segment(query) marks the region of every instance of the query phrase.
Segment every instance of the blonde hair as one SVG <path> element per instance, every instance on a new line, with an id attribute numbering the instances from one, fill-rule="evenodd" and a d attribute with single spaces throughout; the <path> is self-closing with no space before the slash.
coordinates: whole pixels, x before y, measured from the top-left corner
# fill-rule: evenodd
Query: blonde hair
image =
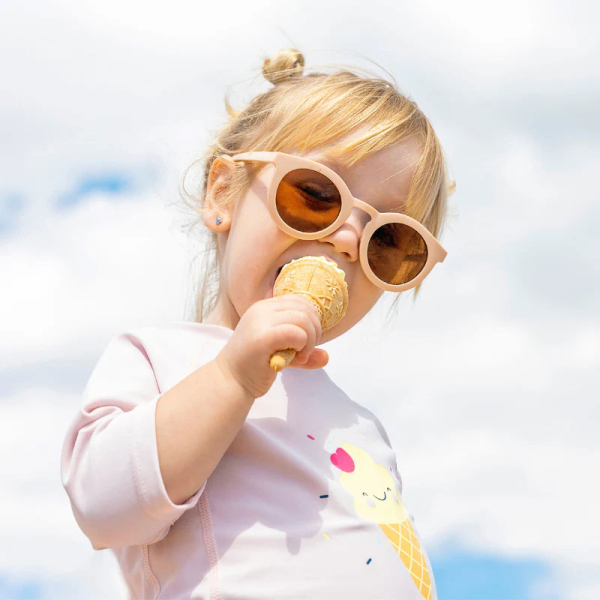
<path id="1" fill-rule="evenodd" d="M 430 123 L 415 102 L 398 91 L 394 84 L 377 76 L 363 77 L 347 70 L 339 70 L 333 73 L 312 72 L 304 75 L 304 56 L 295 49 L 280 50 L 273 58 L 264 60 L 262 74 L 274 86 L 266 92 L 258 95 L 242 111 L 236 111 L 225 96 L 225 106 L 230 119 L 216 134 L 203 156 L 203 179 L 200 198 L 191 197 L 185 189 L 185 179 L 194 162 L 186 169 L 183 179 L 183 200 L 195 215 L 191 227 L 203 221 L 204 201 L 209 173 L 214 160 L 222 154 L 232 155 L 250 151 L 282 151 L 290 146 L 305 152 L 331 143 L 366 124 L 370 128 L 365 134 L 352 142 L 338 144 L 326 152 L 327 156 L 334 157 L 345 166 L 350 166 L 371 154 L 413 136 L 418 140 L 421 153 L 403 211 L 420 222 L 438 239 L 446 217 L 447 199 L 456 184 L 450 182 L 441 146 Z M 204 274 L 195 295 L 195 321 L 200 322 L 212 311 L 218 299 L 219 290 L 211 289 L 211 277 L 220 282 L 220 258 L 217 243 L 217 233 L 205 228 L 209 238 L 205 249 Z M 234 206 L 237 198 L 243 195 L 262 164 L 237 162 L 229 189 L 219 200 L 219 205 Z M 421 284 L 413 288 L 415 300 Z"/>

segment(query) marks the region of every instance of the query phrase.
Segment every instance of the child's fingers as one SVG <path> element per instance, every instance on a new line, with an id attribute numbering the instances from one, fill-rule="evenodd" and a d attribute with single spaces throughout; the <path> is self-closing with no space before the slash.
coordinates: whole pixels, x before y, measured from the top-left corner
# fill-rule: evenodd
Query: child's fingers
<path id="1" fill-rule="evenodd" d="M 277 312 L 293 309 L 299 309 L 299 304 L 303 311 L 306 311 L 314 325 L 314 326 L 318 334 L 317 344 L 320 340 L 321 334 L 321 322 L 318 310 L 315 306 L 309 299 L 302 295 L 296 294 L 287 294 L 277 298 Z"/>
<path id="2" fill-rule="evenodd" d="M 320 340 L 320 331 L 319 324 L 315 324 L 314 320 L 311 315 L 307 313 L 305 308 L 300 309 L 296 308 L 279 311 L 273 317 L 273 327 L 279 327 L 279 331 L 289 340 L 289 347 L 295 348 L 301 360 L 309 354 Z M 281 325 L 293 325 L 301 331 L 286 328 L 282 329 Z M 302 340 L 301 333 L 305 334 Z"/>

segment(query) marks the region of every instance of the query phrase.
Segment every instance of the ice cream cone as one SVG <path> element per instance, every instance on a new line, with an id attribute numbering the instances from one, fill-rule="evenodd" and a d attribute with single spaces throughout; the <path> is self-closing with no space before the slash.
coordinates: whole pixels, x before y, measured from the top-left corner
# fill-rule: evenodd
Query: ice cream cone
<path id="1" fill-rule="evenodd" d="M 420 592 L 422 597 L 426 600 L 431 600 L 432 594 L 430 576 L 426 562 L 420 548 L 420 544 L 408 517 L 401 523 L 386 524 L 382 523 L 379 524 L 382 530 L 390 541 L 406 567 Z"/>
<path id="2" fill-rule="evenodd" d="M 342 319 L 346 312 L 348 304 L 348 291 L 344 272 L 332 262 L 323 257 L 311 256 L 306 256 L 287 263 L 281 271 L 275 282 L 273 296 L 277 296 L 291 293 L 305 295 L 318 309 L 321 320 L 322 331 L 332 328 Z M 273 370 L 279 371 L 288 366 L 296 354 L 296 349 L 287 349 L 276 352 L 271 356 L 270 365 Z"/>

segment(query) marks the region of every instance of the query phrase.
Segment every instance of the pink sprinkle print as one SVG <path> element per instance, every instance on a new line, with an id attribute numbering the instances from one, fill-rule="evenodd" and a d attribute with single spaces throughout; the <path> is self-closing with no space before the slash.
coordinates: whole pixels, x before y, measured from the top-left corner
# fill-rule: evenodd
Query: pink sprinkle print
<path id="1" fill-rule="evenodd" d="M 307 437 L 311 439 L 312 440 L 316 439 L 312 436 L 308 434 L 307 433 Z"/>

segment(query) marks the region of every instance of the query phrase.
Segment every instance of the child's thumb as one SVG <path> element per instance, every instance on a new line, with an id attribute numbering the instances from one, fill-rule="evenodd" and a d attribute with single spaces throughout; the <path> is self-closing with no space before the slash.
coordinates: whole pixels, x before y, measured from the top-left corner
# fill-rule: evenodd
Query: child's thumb
<path id="1" fill-rule="evenodd" d="M 323 349 L 315 348 L 310 354 L 306 363 L 299 365 L 301 367 L 307 369 L 318 369 L 323 367 L 327 365 L 329 358 L 327 351 Z"/>

